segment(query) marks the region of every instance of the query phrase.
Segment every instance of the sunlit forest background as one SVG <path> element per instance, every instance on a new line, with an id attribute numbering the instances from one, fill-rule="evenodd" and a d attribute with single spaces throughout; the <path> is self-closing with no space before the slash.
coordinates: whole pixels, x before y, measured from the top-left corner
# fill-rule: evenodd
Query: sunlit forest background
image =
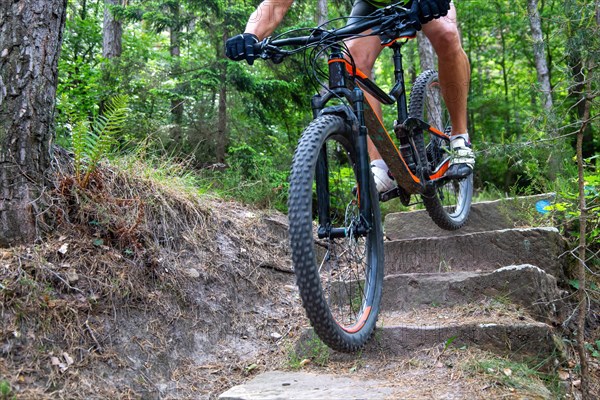
<path id="1" fill-rule="evenodd" d="M 187 171 L 192 171 L 200 188 L 261 206 L 271 206 L 285 211 L 288 170 L 296 142 L 311 118 L 310 99 L 315 91 L 302 56 L 287 59 L 281 64 L 258 61 L 251 66 L 224 58 L 225 39 L 241 32 L 258 1 L 204 0 L 70 0 L 59 69 L 57 143 L 70 147 L 72 128 L 78 119 L 93 120 L 114 95 L 126 95 L 129 109 L 124 130 L 112 151 L 115 155 L 133 153 L 146 158 L 177 160 Z M 600 148 L 597 99 L 590 95 L 599 89 L 592 66 L 598 59 L 598 33 L 598 10 L 594 2 L 548 0 L 523 2 L 470 0 L 457 2 L 463 45 L 471 63 L 472 77 L 469 98 L 469 131 L 477 153 L 476 190 L 481 198 L 557 190 L 557 185 L 567 186 L 576 173 L 574 157 L 575 135 L 581 126 L 586 93 L 592 98 L 591 117 L 585 128 L 584 156 L 592 166 Z M 277 32 L 316 25 L 318 1 L 296 1 Z M 416 39 L 405 46 L 405 72 L 410 83 L 421 70 Z M 536 50 L 546 62 L 551 90 L 550 105 L 540 89 L 535 56 Z M 376 67 L 376 81 L 385 88 L 389 88 L 393 68 L 385 50 Z M 351 1 L 329 0 L 329 19 L 349 15 Z M 531 10 L 537 8 L 543 42 L 532 39 Z M 394 108 L 385 111 L 387 121 L 393 121 Z"/>

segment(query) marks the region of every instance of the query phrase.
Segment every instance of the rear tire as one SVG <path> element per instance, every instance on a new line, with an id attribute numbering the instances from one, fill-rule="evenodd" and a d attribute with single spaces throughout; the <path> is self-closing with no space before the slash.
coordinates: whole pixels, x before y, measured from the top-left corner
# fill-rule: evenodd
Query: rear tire
<path id="1" fill-rule="evenodd" d="M 360 195 L 353 194 L 360 185 L 357 168 L 357 153 L 350 126 L 342 118 L 332 115 L 325 115 L 314 120 L 305 130 L 300 140 L 294 156 L 290 180 L 289 211 L 290 235 L 293 263 L 301 298 L 308 317 L 318 336 L 331 348 L 340 351 L 351 352 L 361 348 L 370 337 L 375 327 L 381 299 L 383 279 L 383 236 L 378 197 L 371 173 L 370 186 L 371 214 L 373 225 L 366 235 L 354 235 L 353 230 L 360 221 L 359 209 Z M 319 228 L 325 229 L 329 227 L 346 228 L 347 236 L 340 238 L 328 236 L 319 238 L 317 232 Z"/>
<path id="2" fill-rule="evenodd" d="M 460 228 L 467 222 L 471 206 L 473 190 L 473 173 L 467 177 L 459 179 L 441 179 L 431 183 L 422 195 L 422 199 L 428 213 L 434 222 L 440 227 L 447 230 L 456 230 Z M 440 131 L 449 135 L 451 131 L 450 118 L 442 96 L 437 71 L 429 70 L 420 74 L 413 86 L 410 97 L 409 117 L 415 117 L 427 122 Z M 430 172 L 436 172 L 449 158 L 449 136 L 443 139 L 425 130 L 424 134 L 425 154 Z"/>

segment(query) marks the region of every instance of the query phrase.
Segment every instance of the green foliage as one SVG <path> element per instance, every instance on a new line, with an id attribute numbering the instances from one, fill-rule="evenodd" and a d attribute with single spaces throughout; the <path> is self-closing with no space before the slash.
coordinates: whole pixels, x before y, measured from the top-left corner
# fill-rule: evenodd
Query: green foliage
<path id="1" fill-rule="evenodd" d="M 202 172 L 204 178 L 213 180 L 212 186 L 221 193 L 248 202 L 285 209 L 287 185 L 287 170 L 299 136 L 311 118 L 310 97 L 317 91 L 301 57 L 291 57 L 279 65 L 258 61 L 252 66 L 227 60 L 223 56 L 224 40 L 242 31 L 257 2 L 158 0 L 128 3 L 124 6 L 110 6 L 110 10 L 123 25 L 123 53 L 119 59 L 102 59 L 102 21 L 105 3 L 99 0 L 74 0 L 69 3 L 66 28 L 59 66 L 57 142 L 66 147 L 70 145 L 70 131 L 84 131 L 87 123 L 74 121 L 93 121 L 105 101 L 118 93 L 128 95 L 129 109 L 120 140 L 122 147 L 134 148 L 149 136 L 162 142 L 159 147 L 179 159 L 190 160 L 188 167 L 198 169 L 226 160 L 230 167 L 224 172 Z M 503 0 L 488 2 L 476 0 L 457 4 L 464 46 L 473 69 L 469 97 L 469 130 L 478 156 L 475 179 L 478 191 L 521 194 L 548 190 L 557 178 L 572 176 L 573 168 L 564 169 L 572 153 L 572 142 L 564 137 L 566 127 L 577 122 L 580 85 L 574 85 L 577 69 L 585 60 L 597 59 L 598 37 L 593 19 L 593 4 L 579 0 L 539 2 L 555 106 L 550 114 L 541 111 L 526 6 Z M 316 3 L 295 2 L 276 33 L 292 28 L 314 26 Z M 387 49 L 375 66 L 376 81 L 389 90 L 392 84 L 393 68 Z M 420 71 L 416 40 L 406 46 L 404 56 L 408 84 Z M 352 2 L 331 0 L 329 18 L 348 15 Z M 600 148 L 598 127 L 588 127 L 586 145 L 590 153 Z M 384 107 L 384 119 L 390 126 L 396 117 L 393 107 Z M 396 200 L 383 205 L 384 212 L 403 209 Z M 176 116 L 172 111 L 176 103 L 182 104 L 182 113 Z M 597 90 L 597 71 L 589 76 Z M 178 46 L 178 56 L 170 51 Z M 218 153 L 225 146 L 225 155 Z"/>
<path id="2" fill-rule="evenodd" d="M 327 366 L 331 352 L 331 350 L 312 332 L 310 338 L 303 340 L 296 344 L 296 348 L 290 348 L 288 352 L 288 364 L 291 369 L 300 369 L 309 362 L 322 367 Z"/>
<path id="3" fill-rule="evenodd" d="M 5 380 L 0 380 L 0 400 L 3 400 L 16 399 L 16 397 L 13 393 L 11 386 L 9 382 Z"/>
<path id="4" fill-rule="evenodd" d="M 72 133 L 72 144 L 74 155 L 74 162 L 76 179 L 80 186 L 84 188 L 88 185 L 90 177 L 97 167 L 101 159 L 107 155 L 116 141 L 116 137 L 121 131 L 126 120 L 128 111 L 127 104 L 128 99 L 127 96 L 116 96 L 106 103 L 103 115 L 98 115 L 91 124 L 85 120 L 75 120 Z"/>
<path id="5" fill-rule="evenodd" d="M 286 210 L 287 193 L 289 186 L 288 180 L 289 172 L 287 167 L 276 165 L 272 155 L 257 151 L 246 143 L 229 149 L 228 167 L 222 171 L 206 172 L 202 173 L 205 178 L 213 181 L 212 189 L 224 196 L 234 198 L 246 203 L 257 205 L 261 207 L 272 207 L 282 211 Z"/>
<path id="6" fill-rule="evenodd" d="M 473 367 L 479 372 L 488 375 L 490 379 L 498 384 L 516 389 L 524 389 L 531 393 L 536 393 L 542 398 L 560 398 L 561 390 L 558 377 L 553 374 L 549 374 L 543 373 L 525 363 L 520 363 L 507 360 L 500 358 L 484 358 L 474 363 Z"/>
<path id="7" fill-rule="evenodd" d="M 585 348 L 589 351 L 591 356 L 597 359 L 600 359 L 600 340 L 595 340 L 595 342 L 593 343 L 587 343 L 585 344 Z"/>

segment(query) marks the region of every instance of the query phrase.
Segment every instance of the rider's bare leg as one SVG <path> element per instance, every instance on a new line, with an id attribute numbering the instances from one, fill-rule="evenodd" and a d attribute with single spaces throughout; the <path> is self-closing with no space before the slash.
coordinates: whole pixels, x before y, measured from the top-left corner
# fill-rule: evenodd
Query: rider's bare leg
<path id="1" fill-rule="evenodd" d="M 371 76 L 373 66 L 382 49 L 380 39 L 377 35 L 372 37 L 364 37 L 351 40 L 346 43 L 349 50 L 354 60 L 356 67 L 368 76 Z M 368 93 L 364 92 L 365 96 L 373 108 L 378 117 L 382 118 L 381 103 Z M 368 151 L 371 161 L 379 160 L 382 158 L 370 138 L 368 138 Z"/>
<path id="2" fill-rule="evenodd" d="M 456 16 L 456 10 L 453 3 L 447 15 L 423 25 L 423 31 L 432 44 L 439 60 L 439 78 L 442 89 L 442 93 L 452 122 L 452 135 L 467 134 L 467 101 L 470 77 L 470 67 L 468 59 L 462 47 L 458 30 Z"/>

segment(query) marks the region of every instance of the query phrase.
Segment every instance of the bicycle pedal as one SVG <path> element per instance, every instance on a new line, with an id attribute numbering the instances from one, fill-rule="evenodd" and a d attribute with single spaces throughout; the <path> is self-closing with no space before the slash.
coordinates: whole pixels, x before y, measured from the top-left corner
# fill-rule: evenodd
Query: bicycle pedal
<path id="1" fill-rule="evenodd" d="M 379 198 L 381 202 L 386 202 L 401 195 L 400 190 L 401 189 L 397 187 L 387 191 L 379 193 Z"/>

